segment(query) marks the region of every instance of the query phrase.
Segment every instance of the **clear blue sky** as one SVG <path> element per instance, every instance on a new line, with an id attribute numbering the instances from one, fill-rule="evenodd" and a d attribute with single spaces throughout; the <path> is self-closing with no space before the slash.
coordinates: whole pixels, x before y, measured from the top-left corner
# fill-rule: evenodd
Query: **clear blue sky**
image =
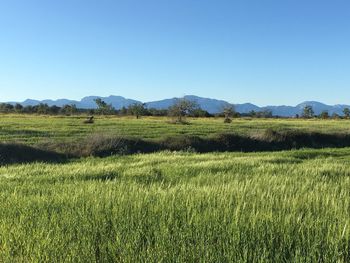
<path id="1" fill-rule="evenodd" d="M 65 98 L 78 99 L 87 95 L 120 95 L 145 101 L 192 94 L 228 100 L 234 103 L 251 102 L 259 105 L 276 104 L 288 104 L 293 105 L 305 100 L 318 100 L 329 104 L 350 103 L 350 0 L 243 0 L 239 1 L 229 0 L 93 0 L 1 0 L 0 5 L 0 101 L 53 98 Z"/>

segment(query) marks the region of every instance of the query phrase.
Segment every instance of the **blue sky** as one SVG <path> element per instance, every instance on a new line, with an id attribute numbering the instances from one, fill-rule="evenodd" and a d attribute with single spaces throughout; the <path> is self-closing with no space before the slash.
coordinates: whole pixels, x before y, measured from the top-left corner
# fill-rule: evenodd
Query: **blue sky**
<path id="1" fill-rule="evenodd" d="M 227 100 L 234 103 L 251 102 L 259 105 L 278 104 L 288 104 L 293 105 L 305 100 L 318 100 L 329 104 L 350 103 L 350 1 L 346 0 L 240 0 L 124 0 L 59 0 L 1 0 L 0 5 L 0 101 L 53 98 L 79 99 L 87 95 L 120 95 L 145 101 L 192 94 Z"/>

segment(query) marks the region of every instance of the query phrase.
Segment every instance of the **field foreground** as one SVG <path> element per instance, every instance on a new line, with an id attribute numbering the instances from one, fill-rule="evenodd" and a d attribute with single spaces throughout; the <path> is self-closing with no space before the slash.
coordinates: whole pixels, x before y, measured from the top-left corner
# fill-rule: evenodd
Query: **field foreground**
<path id="1" fill-rule="evenodd" d="M 88 158 L 60 164 L 46 164 L 42 163 L 18 164 L 0 167 L 0 262 L 7 262 L 147 262 L 289 262 L 350 262 L 350 148 L 338 149 L 289 151 L 272 153 L 221 153 L 199 154 L 168 152 L 101 158 Z"/>

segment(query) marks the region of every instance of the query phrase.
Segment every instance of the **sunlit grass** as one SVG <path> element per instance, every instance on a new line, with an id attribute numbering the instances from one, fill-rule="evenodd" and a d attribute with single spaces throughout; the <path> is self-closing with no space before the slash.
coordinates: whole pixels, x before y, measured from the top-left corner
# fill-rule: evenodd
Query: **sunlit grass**
<path id="1" fill-rule="evenodd" d="M 350 149 L 337 149 L 288 151 L 275 153 L 222 153 L 200 154 L 163 152 L 154 154 L 81 159 L 64 164 L 52 164 L 36 163 L 24 165 L 14 165 L 0 168 L 0 262 L 170 262 L 350 262 Z M 142 121 L 152 123 L 153 119 Z M 71 119 L 63 119 L 69 123 Z"/>
<path id="2" fill-rule="evenodd" d="M 99 133 L 121 136 L 134 137 L 145 139 L 157 139 L 168 136 L 181 135 L 189 135 L 205 137 L 220 133 L 234 133 L 242 135 L 250 135 L 265 129 L 286 130 L 314 131 L 325 133 L 350 133 L 350 121 L 346 120 L 315 120 L 281 119 L 236 119 L 230 124 L 224 124 L 222 118 L 211 118 L 189 119 L 191 125 L 176 125 L 168 123 L 168 118 L 164 117 L 145 117 L 138 120 L 131 117 L 97 117 L 95 124 L 89 125 L 83 124 L 84 116 L 77 117 L 22 115 L 0 115 L 0 141 L 15 142 L 20 142 L 31 144 L 48 140 L 55 141 L 74 140 L 87 137 L 89 135 Z"/>

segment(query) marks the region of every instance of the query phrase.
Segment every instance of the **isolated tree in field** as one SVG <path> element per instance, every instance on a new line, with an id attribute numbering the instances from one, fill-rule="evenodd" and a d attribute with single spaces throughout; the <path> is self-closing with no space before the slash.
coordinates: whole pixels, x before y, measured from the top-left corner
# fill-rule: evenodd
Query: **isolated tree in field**
<path id="1" fill-rule="evenodd" d="M 324 119 L 328 119 L 329 118 L 329 114 L 328 111 L 324 111 L 320 114 L 320 118 Z"/>
<path id="2" fill-rule="evenodd" d="M 224 123 L 231 123 L 232 121 L 232 117 L 233 117 L 235 113 L 234 106 L 230 105 L 226 105 L 228 106 L 225 106 L 223 110 L 224 118 Z"/>
<path id="3" fill-rule="evenodd" d="M 349 119 L 350 117 L 350 109 L 349 108 L 345 108 L 343 111 L 344 115 L 345 118 Z"/>
<path id="4" fill-rule="evenodd" d="M 94 100 L 97 106 L 96 113 L 99 114 L 106 115 L 110 115 L 114 113 L 115 111 L 115 110 L 111 104 L 107 104 L 106 102 L 99 98 L 98 98 Z"/>
<path id="5" fill-rule="evenodd" d="M 303 118 L 310 118 L 314 117 L 314 112 L 312 106 L 308 105 L 304 107 L 302 114 Z"/>
<path id="6" fill-rule="evenodd" d="M 136 117 L 137 120 L 138 118 L 139 120 L 140 116 L 144 115 L 146 111 L 145 104 L 143 103 L 136 103 L 129 105 L 129 106 L 127 110 L 128 113 Z"/>
<path id="7" fill-rule="evenodd" d="M 178 123 L 185 123 L 185 120 L 186 116 L 190 115 L 194 110 L 198 108 L 198 104 L 196 102 L 188 100 L 184 98 L 180 99 L 177 99 L 173 106 L 169 107 L 168 111 L 169 115 L 170 116 L 175 118 L 175 122 Z"/>

